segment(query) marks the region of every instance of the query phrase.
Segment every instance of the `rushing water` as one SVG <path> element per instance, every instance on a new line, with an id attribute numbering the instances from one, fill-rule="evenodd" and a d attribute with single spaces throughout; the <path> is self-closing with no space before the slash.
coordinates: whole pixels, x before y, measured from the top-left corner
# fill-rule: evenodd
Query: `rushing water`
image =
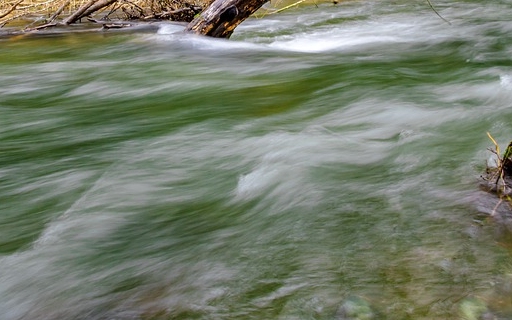
<path id="1" fill-rule="evenodd" d="M 439 1 L 434 4 L 449 24 L 438 18 L 425 1 L 360 1 L 304 7 L 244 22 L 229 41 L 183 35 L 183 25 L 162 24 L 147 32 L 50 31 L 47 35 L 0 39 L 0 320 L 109 319 L 455 319 L 480 315 L 502 319 L 512 318 L 512 239 L 505 219 L 488 219 L 497 200 L 477 187 L 492 145 L 485 132 L 490 132 L 504 147 L 512 137 L 512 1 Z"/>

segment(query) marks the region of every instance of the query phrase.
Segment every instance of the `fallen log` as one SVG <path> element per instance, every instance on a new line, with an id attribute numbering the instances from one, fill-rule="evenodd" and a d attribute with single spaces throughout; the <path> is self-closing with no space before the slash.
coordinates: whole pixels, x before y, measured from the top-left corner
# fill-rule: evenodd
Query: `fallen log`
<path id="1" fill-rule="evenodd" d="M 220 38 L 229 38 L 237 26 L 257 10 L 269 0 L 216 0 L 205 10 L 197 17 L 187 25 L 185 31 L 196 34 Z"/>
<path id="2" fill-rule="evenodd" d="M 260 8 L 270 0 L 200 0 L 198 1 L 209 6 L 201 12 L 203 7 L 194 4 L 190 4 L 181 0 L 170 2 L 155 0 L 149 1 L 152 3 L 157 3 L 159 6 L 152 7 L 146 12 L 134 3 L 123 0 L 82 0 L 82 5 L 71 14 L 65 18 L 60 23 L 55 21 L 59 15 L 63 12 L 64 8 L 70 5 L 70 0 L 63 0 L 63 3 L 51 17 L 51 19 L 45 20 L 45 24 L 33 27 L 34 22 L 24 28 L 24 32 L 46 29 L 50 27 L 65 26 L 78 22 L 84 18 L 90 18 L 91 15 L 113 5 L 120 5 L 113 8 L 110 13 L 105 16 L 108 19 L 111 13 L 120 12 L 125 10 L 125 6 L 134 6 L 140 9 L 140 14 L 135 17 L 127 14 L 128 19 L 137 18 L 141 20 L 156 19 L 160 20 L 165 19 L 171 19 L 175 21 L 191 21 L 184 30 L 187 32 L 202 35 L 221 38 L 229 38 L 237 26 Z M 19 0 L 9 8 L 6 13 L 1 13 L 0 18 L 11 14 L 22 1 Z M 5 24 L 12 20 L 10 19 L 0 23 Z"/>

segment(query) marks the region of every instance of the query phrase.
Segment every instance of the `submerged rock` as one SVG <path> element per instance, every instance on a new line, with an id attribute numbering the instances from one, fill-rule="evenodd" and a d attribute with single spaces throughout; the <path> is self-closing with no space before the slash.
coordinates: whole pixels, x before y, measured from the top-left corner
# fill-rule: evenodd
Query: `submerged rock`
<path id="1" fill-rule="evenodd" d="M 461 319 L 468 320 L 487 320 L 496 319 L 494 315 L 490 312 L 485 302 L 477 298 L 466 298 L 460 303 L 459 308 L 459 312 Z"/>
<path id="2" fill-rule="evenodd" d="M 375 318 L 374 312 L 372 310 L 369 303 L 365 299 L 355 296 L 351 296 L 346 299 L 337 311 L 335 319 L 340 320 L 370 320 Z"/>

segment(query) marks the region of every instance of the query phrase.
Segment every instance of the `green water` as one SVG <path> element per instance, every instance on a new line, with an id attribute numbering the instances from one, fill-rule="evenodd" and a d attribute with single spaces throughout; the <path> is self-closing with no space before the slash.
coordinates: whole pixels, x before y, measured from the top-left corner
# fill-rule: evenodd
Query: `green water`
<path id="1" fill-rule="evenodd" d="M 0 320 L 107 319 L 425 319 L 462 319 L 481 314 L 496 319 L 512 319 L 512 238 L 505 206 L 495 220 L 487 217 L 498 201 L 478 188 L 492 145 L 485 132 L 490 132 L 503 147 L 512 139 L 512 1 L 435 1 L 436 8 L 451 25 L 438 18 L 424 1 L 357 1 L 337 5 L 308 6 L 244 22 L 229 41 L 208 39 L 181 34 L 182 25 L 162 24 L 152 32 L 66 31 L 0 40 Z"/>

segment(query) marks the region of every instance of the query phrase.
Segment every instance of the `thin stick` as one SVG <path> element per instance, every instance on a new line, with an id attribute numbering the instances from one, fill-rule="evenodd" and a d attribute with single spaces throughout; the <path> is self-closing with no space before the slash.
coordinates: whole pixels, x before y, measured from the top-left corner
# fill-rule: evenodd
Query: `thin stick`
<path id="1" fill-rule="evenodd" d="M 73 23 L 78 20 L 82 17 L 84 12 L 92 6 L 98 0 L 91 0 L 85 4 L 81 7 L 73 14 L 66 19 L 65 19 L 63 23 L 67 25 Z"/>
<path id="2" fill-rule="evenodd" d="M 145 10 L 140 7 L 140 6 L 133 2 L 125 0 L 124 2 L 123 0 L 123 2 L 131 5 L 137 7 L 138 10 L 142 12 Z"/>
<path id="3" fill-rule="evenodd" d="M 500 198 L 498 202 L 492 210 L 491 215 L 491 216 L 495 216 L 498 208 L 501 204 L 503 201 L 504 200 Z"/>
<path id="4" fill-rule="evenodd" d="M 114 5 L 110 10 L 105 16 L 104 18 L 107 19 L 109 19 L 111 14 L 112 14 L 119 9 L 122 5 L 123 4 L 119 4 L 119 6 Z"/>
<path id="5" fill-rule="evenodd" d="M 42 7 L 40 6 L 49 5 L 56 1 L 54 0 L 49 0 L 45 2 L 38 2 L 24 6 L 19 8 L 21 10 L 25 10 L 33 8 Z"/>
<path id="6" fill-rule="evenodd" d="M 13 5 L 12 6 L 6 13 L 0 15 L 0 19 L 5 17 L 15 10 L 18 5 L 24 1 L 25 0 L 19 0 L 18 2 Z"/>
<path id="7" fill-rule="evenodd" d="M 32 28 L 25 28 L 24 31 L 27 32 L 36 30 L 40 30 L 52 27 L 55 27 L 59 25 L 58 23 L 49 23 L 42 25 Z"/>
<path id="8" fill-rule="evenodd" d="M 267 13 L 270 15 L 271 14 L 275 14 L 283 11 L 288 9 L 301 3 L 307 0 L 300 0 L 296 2 L 282 8 L 275 11 L 269 12 L 271 13 Z"/>
<path id="9" fill-rule="evenodd" d="M 499 147 L 499 145 L 489 132 L 487 132 L 487 136 L 488 136 L 495 146 L 497 154 L 499 155 L 501 153 Z"/>
<path id="10" fill-rule="evenodd" d="M 428 3 L 431 9 L 435 12 L 437 16 L 450 25 L 451 25 L 451 23 L 439 14 L 437 10 L 434 8 L 430 0 L 427 0 Z"/>
<path id="11" fill-rule="evenodd" d="M 11 21 L 12 21 L 27 15 L 27 13 L 22 13 L 7 19 L 3 21 L 0 21 L 0 28 L 4 27 L 5 25 Z"/>
<path id="12" fill-rule="evenodd" d="M 59 15 L 61 14 L 65 7 L 69 5 L 70 4 L 70 0 L 68 0 L 49 18 L 48 23 L 52 23 L 58 16 Z"/>

